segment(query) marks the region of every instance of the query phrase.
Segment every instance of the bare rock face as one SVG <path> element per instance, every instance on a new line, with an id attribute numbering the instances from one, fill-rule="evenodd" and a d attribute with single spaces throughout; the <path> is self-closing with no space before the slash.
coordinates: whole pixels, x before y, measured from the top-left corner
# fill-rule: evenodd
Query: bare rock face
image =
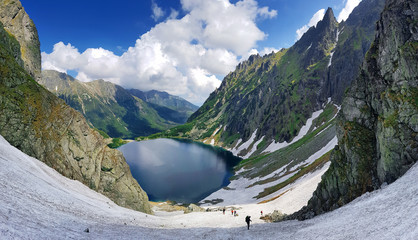
<path id="1" fill-rule="evenodd" d="M 90 127 L 82 115 L 67 105 L 60 99 L 38 84 L 26 70 L 26 61 L 23 69 L 20 51 L 22 47 L 11 32 L 4 29 L 0 21 L 0 134 L 11 144 L 27 154 L 44 162 L 68 178 L 74 179 L 107 196 L 119 205 L 147 213 L 151 213 L 147 195 L 132 176 L 129 168 L 123 156 L 119 151 L 108 148 L 101 135 Z M 11 5 L 16 4 L 18 9 L 21 5 L 16 1 L 1 1 L 0 7 L 3 11 L 5 5 L 14 9 Z M 20 10 L 18 14 L 25 15 Z"/>
<path id="2" fill-rule="evenodd" d="M 25 11 L 20 1 L 16 0 L 0 0 L 0 20 L 3 24 L 6 31 L 13 35 L 20 44 L 21 59 L 23 60 L 24 64 L 24 68 L 38 83 L 41 78 L 41 61 L 40 44 L 37 31 L 35 26 L 33 22 Z"/>
<path id="3" fill-rule="evenodd" d="M 388 0 L 377 26 L 376 38 L 367 54 L 358 78 L 354 81 L 343 101 L 341 113 L 338 118 L 337 131 L 339 142 L 331 157 L 331 165 L 306 207 L 294 214 L 291 218 L 305 219 L 321 213 L 335 209 L 351 201 L 365 192 L 380 188 L 381 184 L 393 182 L 405 173 L 418 159 L 418 57 L 418 3 L 414 0 Z"/>

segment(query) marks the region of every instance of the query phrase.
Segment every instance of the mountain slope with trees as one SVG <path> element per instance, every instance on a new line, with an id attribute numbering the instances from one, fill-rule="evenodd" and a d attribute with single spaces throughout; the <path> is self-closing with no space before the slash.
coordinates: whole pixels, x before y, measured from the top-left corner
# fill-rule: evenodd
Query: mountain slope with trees
<path id="1" fill-rule="evenodd" d="M 194 105 L 181 98 L 172 96 L 166 93 L 153 94 L 156 96 L 164 96 L 167 101 L 152 101 L 158 97 L 141 98 L 131 93 L 134 92 L 139 96 L 149 94 L 138 90 L 126 90 L 120 86 L 114 84 L 103 80 L 98 80 L 90 82 L 81 82 L 66 74 L 51 70 L 44 70 L 42 73 L 42 78 L 39 83 L 64 101 L 69 105 L 84 115 L 85 118 L 90 122 L 92 126 L 106 133 L 111 137 L 116 138 L 133 138 L 148 135 L 185 123 L 187 117 L 192 114 L 193 109 L 198 109 Z M 171 99 L 176 104 L 174 108 L 170 104 Z"/>

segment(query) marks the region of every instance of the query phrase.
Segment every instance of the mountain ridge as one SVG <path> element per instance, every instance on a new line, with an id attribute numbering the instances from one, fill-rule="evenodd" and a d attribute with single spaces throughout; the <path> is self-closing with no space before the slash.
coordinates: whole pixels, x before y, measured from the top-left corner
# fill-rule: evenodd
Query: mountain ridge
<path id="1" fill-rule="evenodd" d="M 353 29 L 365 33 L 352 38 L 346 37 L 352 30 L 345 26 L 346 22 L 338 23 L 335 18 L 332 9 L 328 8 L 324 17 L 316 26 L 312 26 L 291 48 L 278 51 L 264 56 L 254 55 L 250 56 L 248 60 L 240 63 L 235 70 L 226 76 L 218 89 L 211 93 L 209 97 L 201 107 L 189 118 L 188 123 L 181 127 L 150 137 L 166 136 L 185 137 L 204 142 L 214 142 L 214 144 L 228 149 L 241 148 L 242 144 L 250 139 L 254 140 L 248 147 L 237 153 L 241 157 L 246 155 L 254 147 L 267 149 L 272 144 L 290 142 L 295 137 L 312 113 L 322 109 L 330 100 L 339 105 L 339 96 L 344 95 L 344 87 L 349 85 L 365 51 L 354 51 L 341 53 L 345 48 L 340 46 L 345 44 L 352 45 L 356 42 L 366 45 L 373 37 L 373 32 L 363 31 L 362 26 L 367 23 L 347 19 L 347 21 L 355 23 Z M 383 0 L 363 0 L 353 11 L 353 17 L 364 19 L 369 24 L 373 24 L 378 19 Z M 334 77 L 337 69 L 346 73 L 338 78 Z M 350 58 L 350 64 L 344 65 L 344 58 Z M 369 5 L 378 2 L 371 10 Z M 251 156 L 256 157 L 257 153 Z"/>
<path id="2" fill-rule="evenodd" d="M 127 90 L 120 86 L 100 79 L 90 82 L 82 82 L 66 74 L 51 70 L 44 70 L 40 82 L 46 88 L 75 109 L 83 114 L 90 123 L 96 128 L 107 133 L 110 137 L 127 138 L 132 138 L 152 134 L 158 132 L 185 122 L 184 120 L 190 113 L 190 108 L 182 108 L 182 106 L 175 108 L 170 108 L 163 105 L 145 101 L 146 100 L 136 97 L 131 90 Z M 180 98 L 175 98 L 167 94 L 169 98 L 174 98 L 177 102 L 186 104 L 192 105 L 185 100 Z M 134 92 L 142 92 L 138 90 Z"/>

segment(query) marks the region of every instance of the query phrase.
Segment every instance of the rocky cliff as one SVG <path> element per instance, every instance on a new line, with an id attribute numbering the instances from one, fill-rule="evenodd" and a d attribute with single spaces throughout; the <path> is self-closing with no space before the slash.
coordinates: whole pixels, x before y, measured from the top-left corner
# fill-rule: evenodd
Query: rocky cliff
<path id="1" fill-rule="evenodd" d="M 418 57 L 418 2 L 413 0 L 388 0 L 377 26 L 376 38 L 367 54 L 359 75 L 353 83 L 344 99 L 337 123 L 338 146 L 334 150 L 331 157 L 331 166 L 322 179 L 307 206 L 292 216 L 299 219 L 305 219 L 321 213 L 335 209 L 351 201 L 365 192 L 380 188 L 382 184 L 391 183 L 404 174 L 418 159 Z"/>
<path id="2" fill-rule="evenodd" d="M 99 133 L 91 129 L 82 115 L 67 105 L 61 100 L 38 84 L 26 70 L 26 60 L 20 57 L 24 55 L 20 52 L 22 48 L 17 39 L 10 31 L 6 31 L 0 21 L 0 133 L 8 142 L 22 151 L 44 162 L 65 176 L 79 181 L 112 199 L 117 204 L 137 210 L 150 213 L 151 211 L 147 196 L 132 176 L 123 156 L 119 151 L 108 148 Z M 21 8 L 19 1 L 2 1 L 0 7 L 3 11 L 5 7 L 15 4 L 17 8 Z M 40 58 L 36 58 L 32 65 L 40 65 Z M 8 20 L 13 25 L 14 21 Z M 13 27 L 19 28 L 19 24 Z"/>
<path id="3" fill-rule="evenodd" d="M 375 23 L 378 21 L 386 0 L 364 0 L 352 12 L 347 20 L 339 24 L 339 29 L 337 33 L 337 44 L 335 49 L 331 50 L 328 70 L 328 74 L 324 88 L 322 89 L 323 95 L 331 97 L 334 102 L 341 104 L 345 91 L 359 74 L 361 64 L 374 38 L 375 28 Z"/>
<path id="4" fill-rule="evenodd" d="M 41 77 L 41 64 L 40 60 L 41 56 L 40 49 L 40 44 L 38 36 L 37 30 L 33 22 L 25 11 L 20 1 L 16 0 L 0 0 L 0 20 L 3 24 L 6 31 L 14 36 L 20 45 L 21 58 L 24 63 L 24 69 L 37 81 L 39 81 Z"/>

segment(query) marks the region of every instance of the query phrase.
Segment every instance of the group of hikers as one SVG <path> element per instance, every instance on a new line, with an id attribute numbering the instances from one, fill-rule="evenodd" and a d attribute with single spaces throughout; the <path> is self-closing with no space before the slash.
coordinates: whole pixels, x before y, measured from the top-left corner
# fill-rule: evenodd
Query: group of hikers
<path id="1" fill-rule="evenodd" d="M 245 219 L 245 221 L 247 224 L 247 229 L 249 230 L 251 220 L 251 216 L 249 216 L 247 215 Z M 237 212 L 236 211 L 236 210 L 231 209 L 231 214 L 234 216 L 238 216 Z M 226 210 L 227 209 L 223 208 L 223 214 L 225 215 Z M 259 212 L 261 213 L 261 216 L 263 216 L 263 211 Z"/>

